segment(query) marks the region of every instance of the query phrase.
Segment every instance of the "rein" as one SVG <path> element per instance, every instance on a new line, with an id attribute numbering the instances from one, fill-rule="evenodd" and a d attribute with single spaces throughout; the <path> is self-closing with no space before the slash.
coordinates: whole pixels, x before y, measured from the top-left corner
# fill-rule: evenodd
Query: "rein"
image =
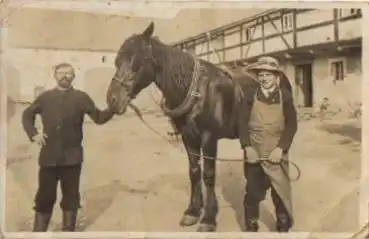
<path id="1" fill-rule="evenodd" d="M 128 106 L 133 110 L 143 124 L 145 124 L 148 128 L 165 141 L 175 148 L 182 152 L 184 151 L 182 150 L 170 140 L 159 132 L 148 123 L 144 118 L 138 107 L 130 103 Z M 203 157 L 204 159 L 208 159 L 216 161 L 229 162 L 247 162 L 247 160 L 245 159 L 227 158 L 223 158 L 206 156 L 189 151 L 187 152 L 193 156 L 199 157 Z M 282 158 L 283 161 L 291 163 L 296 170 L 297 171 L 297 175 L 294 179 L 289 177 L 290 181 L 296 181 L 300 179 L 301 175 L 301 171 L 297 164 L 289 160 L 283 159 Z M 260 161 L 265 161 L 271 163 L 269 159 L 264 159 Z M 282 167 L 282 169 L 286 175 L 289 175 L 288 171 L 287 173 Z"/>
<path id="2" fill-rule="evenodd" d="M 201 95 L 199 91 L 199 82 L 201 67 L 199 61 L 193 56 L 194 64 L 191 85 L 183 102 L 178 106 L 172 109 L 167 109 L 165 99 L 163 96 L 160 103 L 160 107 L 166 116 L 172 118 L 180 116 L 185 114 L 192 110 L 197 102 Z M 133 109 L 136 114 L 141 121 L 152 131 L 163 139 L 175 148 L 180 150 L 177 145 L 176 145 L 148 124 L 145 120 L 139 109 L 131 103 L 129 103 L 128 106 Z M 234 162 L 247 162 L 247 160 L 245 159 L 223 158 L 207 156 L 203 155 L 187 150 L 188 154 L 201 158 L 217 161 Z M 288 160 L 282 159 L 284 161 L 289 162 L 296 168 L 297 172 L 296 178 L 292 179 L 289 176 L 289 173 L 282 168 L 283 172 L 288 176 L 291 181 L 295 181 L 299 179 L 301 175 L 301 172 L 299 168 L 295 163 Z M 152 46 L 150 45 L 148 49 L 151 53 L 149 58 L 153 60 L 155 65 L 155 59 L 152 54 Z M 135 77 L 141 73 L 143 69 L 142 65 L 139 70 L 133 77 Z M 124 86 L 124 82 L 120 79 L 114 77 L 113 79 L 119 82 Z M 269 159 L 260 160 L 264 162 L 272 163 Z"/>

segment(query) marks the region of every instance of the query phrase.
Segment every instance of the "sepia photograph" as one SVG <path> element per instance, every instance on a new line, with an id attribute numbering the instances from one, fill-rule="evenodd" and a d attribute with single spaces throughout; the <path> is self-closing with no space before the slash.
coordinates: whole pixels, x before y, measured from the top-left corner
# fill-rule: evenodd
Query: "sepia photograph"
<path id="1" fill-rule="evenodd" d="M 146 232 L 199 233 L 203 232 L 232 233 L 273 233 L 281 236 L 293 233 L 337 233 L 351 235 L 363 227 L 362 219 L 368 210 L 360 206 L 362 119 L 363 12 L 361 8 L 263 8 L 261 3 L 258 8 L 200 8 L 148 7 L 141 13 L 131 5 L 113 11 L 110 2 L 105 7 L 74 8 L 66 4 L 25 4 L 13 8 L 7 16 L 1 29 L 3 92 L 6 96 L 5 138 L 3 161 L 3 231 L 10 233 L 47 232 Z"/>

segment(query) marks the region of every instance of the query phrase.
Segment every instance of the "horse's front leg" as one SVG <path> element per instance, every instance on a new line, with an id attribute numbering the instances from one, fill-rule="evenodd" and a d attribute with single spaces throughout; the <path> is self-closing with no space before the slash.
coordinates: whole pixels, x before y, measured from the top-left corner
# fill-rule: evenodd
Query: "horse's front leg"
<path id="1" fill-rule="evenodd" d="M 180 223 L 181 226 L 192 226 L 198 222 L 201 214 L 201 210 L 203 206 L 203 198 L 201 186 L 201 169 L 200 160 L 201 136 L 195 136 L 189 133 L 183 132 L 182 135 L 182 139 L 187 152 L 189 163 L 189 175 L 191 186 L 190 200 L 188 208 L 185 211 Z"/>
<path id="2" fill-rule="evenodd" d="M 197 230 L 199 232 L 211 232 L 216 230 L 216 217 L 218 213 L 218 204 L 216 195 L 215 191 L 216 173 L 216 163 L 215 159 L 217 155 L 217 137 L 208 133 L 204 134 L 203 148 L 202 152 L 203 152 L 204 163 L 203 172 L 203 178 L 206 189 L 206 198 L 204 208 L 204 215 Z"/>

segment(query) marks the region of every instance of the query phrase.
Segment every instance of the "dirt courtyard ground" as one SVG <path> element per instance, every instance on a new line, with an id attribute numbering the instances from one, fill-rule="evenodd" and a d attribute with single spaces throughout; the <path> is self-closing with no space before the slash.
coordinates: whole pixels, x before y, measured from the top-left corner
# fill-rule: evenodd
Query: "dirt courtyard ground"
<path id="1" fill-rule="evenodd" d="M 96 126 L 91 123 L 85 124 L 85 158 L 82 182 L 82 199 L 83 207 L 79 215 L 79 231 L 195 231 L 196 227 L 183 228 L 179 226 L 179 221 L 188 203 L 189 195 L 188 164 L 182 147 L 175 148 L 156 135 L 134 116 L 121 116 L 103 126 Z M 305 231 L 345 232 L 357 230 L 358 214 L 358 191 L 360 171 L 360 152 L 361 130 L 360 123 L 356 120 L 340 119 L 321 122 L 317 120 L 301 121 L 291 153 L 290 158 L 298 165 L 302 172 L 301 179 L 292 183 L 295 217 L 295 224 L 293 231 Z M 6 231 L 10 232 L 31 230 L 33 217 L 33 199 L 36 188 L 38 147 L 29 143 L 20 125 L 20 109 L 9 121 L 8 134 L 8 150 L 6 178 Z M 243 226 L 243 192 L 245 183 L 240 162 L 220 162 L 218 166 L 216 191 L 219 199 L 218 232 L 242 231 Z M 270 197 L 261 206 L 261 231 L 268 231 L 274 229 L 274 212 Z M 220 157 L 241 157 L 242 153 L 236 140 L 220 140 Z M 148 113 L 145 117 L 152 127 L 166 135 L 169 125 L 167 119 Z M 57 203 L 52 221 L 51 230 L 59 230 L 61 217 L 60 209 Z M 292 177 L 296 177 L 296 170 L 292 166 L 291 171 Z"/>

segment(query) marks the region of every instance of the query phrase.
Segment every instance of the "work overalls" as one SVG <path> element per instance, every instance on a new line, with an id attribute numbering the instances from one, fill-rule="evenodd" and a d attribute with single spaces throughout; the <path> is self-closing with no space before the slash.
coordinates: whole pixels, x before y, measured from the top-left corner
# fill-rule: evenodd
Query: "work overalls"
<path id="1" fill-rule="evenodd" d="M 266 192 L 271 186 L 271 194 L 277 218 L 277 231 L 288 231 L 293 224 L 291 194 L 291 187 L 288 172 L 288 162 L 286 162 L 288 155 L 284 153 L 283 159 L 280 164 L 274 164 L 266 160 L 270 154 L 277 146 L 285 125 L 285 121 L 283 111 L 283 105 L 282 92 L 279 91 L 279 104 L 269 104 L 262 102 L 257 99 L 257 93 L 255 93 L 249 121 L 249 130 L 251 143 L 251 147 L 256 151 L 258 158 L 252 158 L 248 159 L 244 166 L 244 170 L 247 183 L 246 183 L 244 203 L 246 229 L 249 231 L 258 231 L 258 226 L 257 221 L 259 218 L 259 203 L 265 199 Z"/>

